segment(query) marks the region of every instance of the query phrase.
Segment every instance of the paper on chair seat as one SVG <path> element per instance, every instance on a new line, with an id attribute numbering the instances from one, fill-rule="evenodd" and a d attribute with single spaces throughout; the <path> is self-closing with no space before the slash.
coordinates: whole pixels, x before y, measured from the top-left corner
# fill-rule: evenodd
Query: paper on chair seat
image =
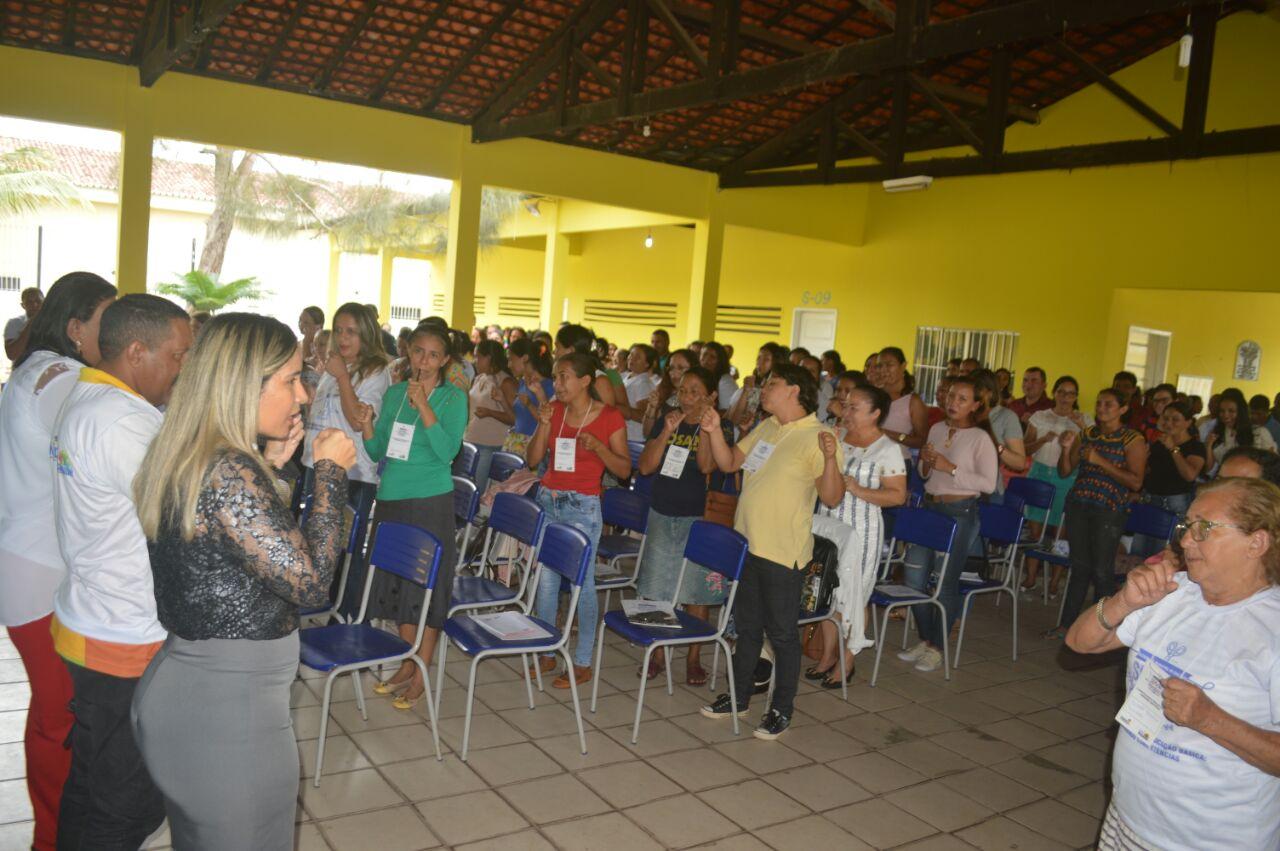
<path id="1" fill-rule="evenodd" d="M 531 620 L 528 616 L 518 612 L 498 612 L 482 614 L 471 614 L 470 616 L 479 626 L 502 640 L 513 641 L 548 639 L 552 637 L 547 630 Z"/>
<path id="2" fill-rule="evenodd" d="M 974 571 L 965 571 L 960 574 L 960 581 L 972 583 L 979 583 L 983 581 L 981 575 Z"/>
<path id="3" fill-rule="evenodd" d="M 624 614 L 630 622 L 638 625 L 645 626 L 680 629 L 681 625 L 674 612 L 671 602 L 655 601 L 640 599 L 622 600 L 621 604 Z"/>

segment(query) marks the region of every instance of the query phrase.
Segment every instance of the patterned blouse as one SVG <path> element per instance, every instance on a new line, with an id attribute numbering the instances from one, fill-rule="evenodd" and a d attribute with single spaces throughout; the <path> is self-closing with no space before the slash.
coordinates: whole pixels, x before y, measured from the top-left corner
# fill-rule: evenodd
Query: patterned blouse
<path id="1" fill-rule="evenodd" d="M 166 525 L 149 545 L 159 621 L 171 632 L 186 640 L 227 639 L 269 640 L 287 636 L 299 627 L 298 607 L 318 606 L 327 602 L 334 569 L 342 546 L 342 523 L 348 483 L 346 471 L 332 461 L 323 460 L 315 465 L 315 496 L 306 526 L 302 530 L 260 465 L 242 452 L 228 451 L 213 462 L 198 499 L 194 537 L 185 542 L 179 530 Z"/>
<path id="2" fill-rule="evenodd" d="M 1091 447 L 1110 463 L 1119 467 L 1124 467 L 1126 458 L 1126 448 L 1136 440 L 1143 440 L 1142 433 L 1124 426 L 1109 434 L 1103 434 L 1096 424 L 1083 431 L 1080 440 L 1081 459 L 1077 479 L 1068 496 L 1069 501 L 1088 503 L 1114 511 L 1124 510 L 1128 499 L 1129 488 L 1109 476 L 1098 466 L 1083 460 L 1085 451 Z"/>

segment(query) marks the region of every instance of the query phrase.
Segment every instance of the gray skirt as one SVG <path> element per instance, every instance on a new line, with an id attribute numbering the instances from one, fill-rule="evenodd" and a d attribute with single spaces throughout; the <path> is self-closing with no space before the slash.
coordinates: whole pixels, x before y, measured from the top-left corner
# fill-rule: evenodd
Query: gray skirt
<path id="1" fill-rule="evenodd" d="M 133 700 L 132 713 L 136 739 L 148 770 L 164 797 L 174 848 L 186 851 L 290 851 L 293 847 L 299 779 L 299 758 L 290 713 L 290 688 L 298 667 L 299 640 L 297 631 L 275 640 L 221 639 L 190 641 L 170 635 L 141 678 Z"/>
<path id="2" fill-rule="evenodd" d="M 457 558 L 455 537 L 456 533 L 453 494 L 448 493 L 430 497 L 399 500 L 379 500 L 376 504 L 373 519 L 375 526 L 382 522 L 398 522 L 416 526 L 436 536 L 443 545 L 437 579 L 426 623 L 433 628 L 442 628 L 448 613 Z M 418 585 L 389 573 L 377 571 L 374 576 L 367 619 L 378 618 L 390 620 L 400 625 L 414 625 L 418 622 L 425 593 Z"/>

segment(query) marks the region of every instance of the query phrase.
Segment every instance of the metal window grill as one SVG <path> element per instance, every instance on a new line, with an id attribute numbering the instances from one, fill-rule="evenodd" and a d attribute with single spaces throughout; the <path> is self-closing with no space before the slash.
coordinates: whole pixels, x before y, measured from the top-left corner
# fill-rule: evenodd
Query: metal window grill
<path id="1" fill-rule="evenodd" d="M 913 372 L 915 380 L 915 391 L 929 406 L 934 403 L 939 379 L 945 374 L 948 361 L 953 358 L 975 358 L 986 367 L 993 370 L 1001 368 L 1013 369 L 1019 335 L 1017 332 L 926 326 L 918 326 L 914 355 Z"/>

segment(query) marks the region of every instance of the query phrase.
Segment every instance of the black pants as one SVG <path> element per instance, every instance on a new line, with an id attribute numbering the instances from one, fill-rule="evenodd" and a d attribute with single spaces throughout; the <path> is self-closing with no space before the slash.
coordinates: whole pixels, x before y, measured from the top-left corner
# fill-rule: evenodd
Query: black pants
<path id="1" fill-rule="evenodd" d="M 1084 606 L 1090 584 L 1094 586 L 1094 599 L 1113 594 L 1116 588 L 1115 571 L 1115 558 L 1126 520 L 1126 509 L 1112 510 L 1099 505 L 1072 501 L 1066 505 L 1066 515 L 1069 519 L 1066 532 L 1070 550 L 1070 571 L 1060 626 L 1068 628 L 1075 622 Z"/>
<path id="2" fill-rule="evenodd" d="M 61 851 L 135 851 L 162 823 L 165 816 L 164 801 L 144 764 L 134 736 L 130 715 L 132 699 L 139 680 L 114 677 L 65 661 L 72 680 L 74 725 L 71 734 L 72 762 L 60 805 L 57 848 Z"/>
<path id="3" fill-rule="evenodd" d="M 747 707 L 754 690 L 753 674 L 761 655 L 764 635 L 768 635 L 773 648 L 775 661 L 775 682 L 771 708 L 788 717 L 792 715 L 800 670 L 801 648 L 798 623 L 803 572 L 748 553 L 735 599 L 734 615 L 738 638 L 733 659 L 736 692 L 739 711 Z"/>

